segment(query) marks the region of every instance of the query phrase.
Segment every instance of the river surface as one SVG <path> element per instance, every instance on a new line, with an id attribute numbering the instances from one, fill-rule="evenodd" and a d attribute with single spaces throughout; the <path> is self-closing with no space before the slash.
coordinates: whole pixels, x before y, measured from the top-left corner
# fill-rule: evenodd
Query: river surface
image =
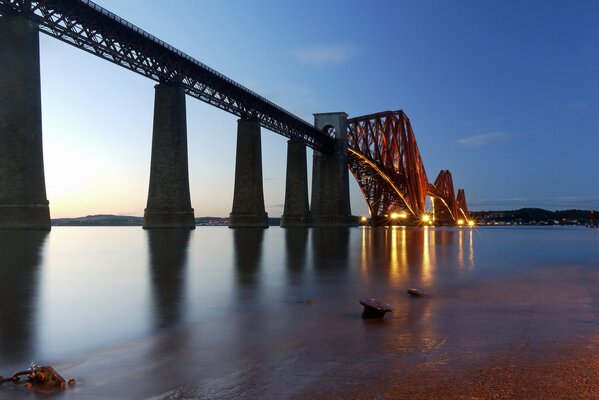
<path id="1" fill-rule="evenodd" d="M 76 399 L 117 398 L 290 398 L 317 389 L 349 387 L 361 379 L 374 379 L 384 369 L 394 368 L 399 374 L 422 362 L 438 362 L 455 366 L 517 348 L 532 354 L 542 354 L 554 343 L 575 340 L 583 341 L 599 332 L 599 230 L 565 227 L 400 228 L 301 229 L 231 230 L 225 227 L 199 227 L 194 231 L 145 231 L 137 227 L 54 227 L 50 233 L 0 231 L 0 376 L 28 367 L 31 362 L 52 365 L 67 378 L 74 377 L 78 383 L 57 396 Z M 378 298 L 395 308 L 382 320 L 362 320 L 359 298 Z M 0 398 L 38 397 L 22 388 L 6 384 L 0 387 Z M 405 289 L 415 286 L 429 296 L 410 299 Z"/>

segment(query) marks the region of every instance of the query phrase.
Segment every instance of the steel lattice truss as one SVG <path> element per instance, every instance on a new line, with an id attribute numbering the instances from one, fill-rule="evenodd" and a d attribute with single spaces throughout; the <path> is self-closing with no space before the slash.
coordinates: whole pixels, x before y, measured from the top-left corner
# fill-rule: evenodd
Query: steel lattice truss
<path id="1" fill-rule="evenodd" d="M 437 222 L 450 224 L 457 223 L 458 211 L 468 218 L 464 189 L 459 189 L 456 200 L 451 173 L 447 170 L 441 171 L 434 184 L 429 184 L 413 131 L 409 119 L 402 110 L 378 113 L 349 119 L 347 136 L 350 170 L 360 186 L 373 218 L 377 219 L 395 212 L 405 212 L 410 216 L 418 218 L 426 213 L 425 203 L 427 195 L 431 197 L 434 205 L 435 218 Z"/>
<path id="2" fill-rule="evenodd" d="M 334 148 L 334 141 L 310 124 L 266 99 L 171 46 L 94 3 L 87 0 L 0 0 L 0 15 L 26 14 L 38 22 L 40 31 L 44 33 L 158 82 L 179 82 L 189 95 L 235 115 L 245 118 L 256 118 L 263 127 L 286 137 L 302 141 L 308 146 L 323 152 L 330 153 Z"/>
<path id="3" fill-rule="evenodd" d="M 369 207 L 372 216 L 381 216 L 391 211 L 402 210 L 411 215 L 421 215 L 425 210 L 425 202 L 428 189 L 428 183 L 426 174 L 411 125 L 407 116 L 401 111 L 391 111 L 348 119 L 348 144 L 350 159 L 349 166 L 352 173 L 358 182 Z"/>
<path id="4" fill-rule="evenodd" d="M 448 170 L 441 170 L 433 185 L 429 185 L 429 194 L 433 200 L 434 208 L 434 217 L 436 222 L 447 224 L 456 222 L 458 218 L 457 217 L 458 209 L 455 195 L 453 182 L 451 172 Z"/>
<path id="5" fill-rule="evenodd" d="M 468 210 L 464 189 L 458 189 L 458 191 L 456 201 L 458 209 L 460 215 L 459 218 L 463 218 L 467 220 L 471 219 L 470 218 L 470 214 Z"/>

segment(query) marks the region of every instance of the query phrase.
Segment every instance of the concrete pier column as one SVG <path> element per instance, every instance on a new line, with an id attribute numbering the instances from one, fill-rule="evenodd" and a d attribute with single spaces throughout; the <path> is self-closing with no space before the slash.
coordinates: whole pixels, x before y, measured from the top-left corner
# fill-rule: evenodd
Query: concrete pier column
<path id="1" fill-rule="evenodd" d="M 252 119 L 242 119 L 238 119 L 234 194 L 232 212 L 230 213 L 229 228 L 242 228 L 246 227 L 263 228 L 268 228 L 268 217 L 265 211 L 263 189 L 262 163 L 261 152 L 261 135 L 259 121 Z"/>
<path id="2" fill-rule="evenodd" d="M 308 199 L 307 165 L 306 158 L 306 147 L 304 143 L 296 140 L 288 140 L 286 183 L 284 211 L 281 220 L 281 227 L 302 226 L 310 225 L 311 221 Z"/>
<path id="3" fill-rule="evenodd" d="M 46 195 L 43 158 L 40 74 L 39 37 L 38 24 L 22 16 L 1 16 L 0 21 L 0 229 L 32 229 L 50 230 L 49 204 Z"/>
<path id="4" fill-rule="evenodd" d="M 188 162 L 186 116 L 185 95 L 184 90 L 178 83 L 162 83 L 155 86 L 155 96 L 153 130 L 150 179 L 147 206 L 144 214 L 143 229 L 168 228 L 182 228 L 195 229 L 194 211 L 191 206 L 188 171 Z"/>
<path id="5" fill-rule="evenodd" d="M 314 226 L 350 226 L 357 225 L 357 221 L 351 214 L 349 190 L 348 160 L 346 135 L 347 129 L 347 114 L 342 112 L 326 113 L 314 114 L 316 128 L 335 135 L 335 150 L 333 154 L 325 154 L 315 150 L 313 154 L 313 168 L 311 212 Z"/>

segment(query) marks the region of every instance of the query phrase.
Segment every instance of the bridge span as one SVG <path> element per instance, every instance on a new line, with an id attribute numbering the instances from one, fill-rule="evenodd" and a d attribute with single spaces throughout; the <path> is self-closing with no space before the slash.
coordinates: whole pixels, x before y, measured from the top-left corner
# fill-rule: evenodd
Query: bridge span
<path id="1" fill-rule="evenodd" d="M 451 171 L 441 170 L 434 183 L 429 183 L 410 120 L 402 110 L 382 112 L 349 119 L 347 138 L 349 150 L 349 168 L 359 184 L 368 206 L 373 224 L 387 224 L 393 219 L 407 219 L 409 223 L 457 225 L 467 224 L 470 218 L 463 189 L 459 189 L 456 198 Z M 427 212 L 426 201 L 427 195 L 431 200 L 430 212 Z"/>
<path id="2" fill-rule="evenodd" d="M 388 122 L 398 117 L 408 124 L 409 132 L 393 131 L 394 141 L 408 152 L 401 153 L 401 166 L 392 162 L 390 170 L 387 158 L 374 157 L 363 144 L 351 140 L 359 119 L 350 119 L 344 112 L 315 114 L 313 125 L 89 0 L 0 0 L 0 147 L 0 228 L 50 229 L 49 203 L 46 197 L 43 161 L 39 48 L 39 32 L 43 33 L 156 81 L 153 124 L 151 166 L 147 205 L 144 215 L 144 228 L 194 228 L 194 211 L 191 207 L 188 172 L 187 138 L 185 94 L 238 116 L 235 183 L 230 227 L 268 227 L 264 204 L 261 157 L 261 126 L 288 138 L 287 178 L 282 226 L 311 225 L 354 225 L 349 199 L 348 164 L 361 187 L 373 216 L 378 217 L 395 210 L 403 210 L 415 218 L 424 212 L 424 198 L 427 194 L 441 201 L 447 207 L 439 213 L 449 214 L 448 222 L 457 222 L 458 212 L 467 213 L 463 190 L 455 200 L 450 174 L 443 173 L 432 186 L 428 184 L 409 122 L 403 113 L 387 117 Z M 306 155 L 306 146 L 314 149 L 311 202 L 308 201 Z"/>

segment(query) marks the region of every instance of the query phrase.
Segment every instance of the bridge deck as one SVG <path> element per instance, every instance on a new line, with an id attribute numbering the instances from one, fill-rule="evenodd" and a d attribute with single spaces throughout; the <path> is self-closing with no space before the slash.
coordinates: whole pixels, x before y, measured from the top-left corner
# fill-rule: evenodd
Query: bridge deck
<path id="1" fill-rule="evenodd" d="M 308 146 L 317 150 L 328 153 L 333 151 L 334 141 L 307 122 L 204 64 L 89 0 L 0 0 L 0 15 L 26 14 L 38 21 L 41 32 L 79 48 L 158 82 L 180 82 L 188 95 L 238 116 L 246 118 L 256 118 L 261 126 L 286 137 L 302 141 Z"/>

